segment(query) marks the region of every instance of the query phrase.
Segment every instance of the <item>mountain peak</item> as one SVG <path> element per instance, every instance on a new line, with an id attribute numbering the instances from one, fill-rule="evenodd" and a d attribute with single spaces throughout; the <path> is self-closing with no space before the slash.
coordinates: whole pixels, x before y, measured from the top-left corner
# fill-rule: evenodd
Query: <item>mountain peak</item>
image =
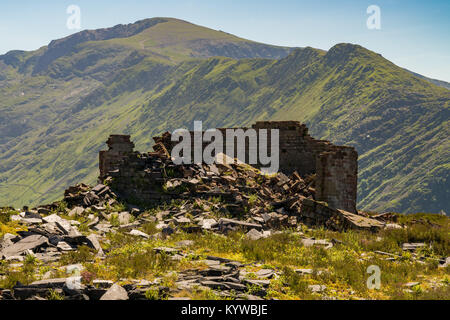
<path id="1" fill-rule="evenodd" d="M 99 41 L 106 40 L 114 38 L 123 38 L 133 36 L 142 31 L 160 23 L 167 22 L 168 20 L 164 18 L 151 18 L 138 21 L 134 23 L 126 24 L 119 24 L 109 28 L 105 28 L 92 30 L 84 30 L 68 36 L 64 38 L 56 40 L 51 41 L 49 45 L 49 49 L 57 47 L 69 42 L 72 44 L 78 44 L 82 42 L 91 41 Z"/>
<path id="2" fill-rule="evenodd" d="M 40 57 L 36 66 L 33 71 L 34 74 L 38 73 L 44 70 L 55 60 L 74 51 L 75 48 L 80 44 L 90 41 L 102 41 L 117 38 L 124 38 L 133 36 L 153 26 L 167 21 L 167 19 L 159 18 L 152 18 L 138 21 L 134 23 L 126 24 L 120 24 L 110 28 L 105 28 L 93 30 L 84 30 L 61 39 L 51 41 L 45 53 Z"/>
<path id="3" fill-rule="evenodd" d="M 84 30 L 61 39 L 52 41 L 43 51 L 35 55 L 36 62 L 32 74 L 41 74 L 46 72 L 55 61 L 62 57 L 78 54 L 88 47 L 97 52 L 102 51 L 104 56 L 110 56 L 114 50 L 124 52 L 139 52 L 140 57 L 151 56 L 159 60 L 164 60 L 169 63 L 174 63 L 193 58 L 206 58 L 214 56 L 222 56 L 236 59 L 249 58 L 263 58 L 276 59 L 283 58 L 289 54 L 292 49 L 287 47 L 275 46 L 256 42 L 240 38 L 231 34 L 196 25 L 186 21 L 174 18 L 157 17 L 142 20 L 129 24 L 120 24 L 113 27 L 93 30 Z"/>
<path id="4" fill-rule="evenodd" d="M 328 62 L 332 65 L 345 63 L 345 62 L 350 60 L 355 57 L 362 58 L 367 58 L 371 60 L 382 56 L 361 46 L 356 44 L 346 43 L 340 43 L 335 45 L 329 49 L 325 56 Z"/>

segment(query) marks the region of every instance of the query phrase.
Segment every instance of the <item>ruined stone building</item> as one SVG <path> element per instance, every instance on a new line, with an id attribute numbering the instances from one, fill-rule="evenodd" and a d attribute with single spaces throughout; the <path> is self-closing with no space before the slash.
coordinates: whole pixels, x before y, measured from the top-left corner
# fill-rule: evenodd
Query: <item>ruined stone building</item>
<path id="1" fill-rule="evenodd" d="M 357 183 L 357 151 L 352 147 L 334 145 L 328 141 L 314 139 L 308 133 L 308 127 L 296 121 L 264 121 L 251 125 L 258 133 L 260 129 L 279 129 L 279 170 L 286 174 L 291 174 L 296 171 L 301 177 L 315 174 L 315 194 L 316 200 L 326 202 L 331 207 L 356 213 Z M 105 151 L 101 151 L 99 156 L 100 180 L 119 168 L 124 172 L 144 176 L 144 173 L 130 173 L 131 167 L 135 171 L 145 167 L 139 162 L 146 161 L 152 157 L 151 153 L 141 154 L 133 151 L 134 145 L 130 140 L 130 136 L 122 135 L 111 135 L 107 142 L 109 149 Z M 160 137 L 153 138 L 157 144 L 154 149 L 163 148 L 165 152 L 169 152 L 175 143 L 171 142 L 171 133 L 166 133 Z M 146 175 L 148 180 L 157 180 L 162 178 L 159 174 L 153 172 Z M 147 184 L 139 178 L 138 188 L 145 189 Z M 257 152 L 259 151 L 247 148 L 246 153 L 247 160 L 249 152 Z"/>

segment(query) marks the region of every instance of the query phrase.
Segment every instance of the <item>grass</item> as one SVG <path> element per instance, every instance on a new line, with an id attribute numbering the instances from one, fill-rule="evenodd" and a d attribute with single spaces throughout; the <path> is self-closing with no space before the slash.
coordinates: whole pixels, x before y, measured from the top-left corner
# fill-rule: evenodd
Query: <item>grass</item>
<path id="1" fill-rule="evenodd" d="M 31 76 L 32 60 L 43 51 L 17 54 L 23 66 L 30 66 L 24 74 L 16 67 L 5 67 L 9 80 L 0 90 L 2 97 L 2 114 L 5 118 L 0 130 L 9 133 L 0 138 L 1 165 L 0 170 L 0 205 L 35 205 L 57 200 L 68 185 L 83 181 L 94 184 L 97 178 L 97 151 L 105 147 L 104 143 L 111 131 L 132 134 L 136 148 L 145 151 L 151 148 L 151 137 L 164 131 L 184 127 L 201 118 L 205 127 L 243 126 L 258 120 L 297 120 L 307 123 L 314 137 L 355 146 L 359 153 L 360 191 L 358 196 L 360 208 L 406 212 L 447 210 L 448 189 L 445 178 L 448 174 L 448 123 L 443 115 L 449 108 L 449 92 L 417 78 L 374 53 L 357 46 L 343 44 L 335 46 L 329 53 L 314 49 L 297 50 L 283 60 L 214 58 L 191 59 L 193 47 L 185 47 L 187 39 L 179 39 L 162 49 L 155 44 L 162 40 L 151 27 L 152 43 L 133 37 L 90 43 L 56 62 L 45 75 Z M 242 40 L 189 24 L 189 39 L 204 36 L 235 41 L 247 48 Z M 154 27 L 170 29 L 165 32 L 180 34 L 179 22 L 171 21 Z M 130 55 L 135 50 L 145 58 L 129 66 Z M 158 52 L 164 57 L 146 56 L 143 46 Z M 88 65 L 83 69 L 73 69 L 81 61 Z M 362 130 L 356 130 L 347 123 L 356 124 Z M 88 59 L 93 52 L 100 59 Z M 18 139 L 19 143 L 11 145 L 12 139 Z M 135 37 L 148 37 L 147 33 Z M 61 114 L 71 114 L 68 119 Z"/>
<path id="2" fill-rule="evenodd" d="M 316 237 L 326 237 L 332 239 L 336 239 L 343 242 L 351 248 L 360 252 L 365 251 L 383 251 L 391 253 L 401 254 L 402 250 L 401 245 L 404 243 L 423 242 L 428 245 L 418 252 L 424 256 L 450 256 L 450 243 L 448 218 L 444 218 L 440 224 L 430 226 L 419 223 L 405 223 L 406 228 L 398 229 L 382 230 L 375 234 L 367 232 L 361 233 L 362 232 L 349 231 L 344 233 L 334 232 L 323 229 L 310 230 L 312 235 Z"/>
<path id="3" fill-rule="evenodd" d="M 149 235 L 152 235 L 160 231 L 156 228 L 156 223 L 154 222 L 147 222 L 149 223 L 145 223 L 140 226 L 140 230 Z"/>
<path id="4" fill-rule="evenodd" d="M 0 208 L 0 223 L 4 224 L 8 224 L 6 223 L 10 222 L 10 218 L 12 215 L 16 215 L 20 213 L 10 208 Z"/>
<path id="5" fill-rule="evenodd" d="M 119 227 L 120 225 L 119 217 L 117 213 L 111 213 L 110 216 L 109 222 L 111 225 L 111 226 L 115 227 Z"/>
<path id="6" fill-rule="evenodd" d="M 56 265 L 63 266 L 69 264 L 80 263 L 84 264 L 83 279 L 84 283 L 91 283 L 93 279 L 107 279 L 115 281 L 130 279 L 162 279 L 161 285 L 174 289 L 178 272 L 185 270 L 203 269 L 207 266 L 196 262 L 209 255 L 236 260 L 246 264 L 244 268 L 250 278 L 255 279 L 257 271 L 264 268 L 274 269 L 281 277 L 271 280 L 266 298 L 289 299 L 321 299 L 325 296 L 331 299 L 450 299 L 449 267 L 439 269 L 435 257 L 449 255 L 448 238 L 444 237 L 448 229 L 448 221 L 440 218 L 435 221 L 434 231 L 424 232 L 423 225 L 412 219 L 403 221 L 410 227 L 405 230 L 385 230 L 374 234 L 357 231 L 351 231 L 339 233 L 321 229 L 313 229 L 303 228 L 304 235 L 296 231 L 287 229 L 264 239 L 253 241 L 246 239 L 244 232 L 231 232 L 227 236 L 206 232 L 193 234 L 181 232 L 164 239 L 139 240 L 135 237 L 119 232 L 108 234 L 108 238 L 104 245 L 106 256 L 104 260 L 94 257 L 94 252 L 90 248 L 83 246 L 77 251 L 65 253 Z M 11 288 L 19 281 L 24 284 L 39 279 L 45 272 L 53 269 L 54 276 L 65 276 L 52 266 L 43 265 L 32 256 L 27 256 L 21 267 L 10 268 L 9 263 L 1 261 L 0 273 L 5 273 L 5 277 L 0 281 L 0 287 Z M 160 246 L 173 247 L 181 240 L 194 240 L 193 246 L 183 249 L 189 255 L 176 262 L 165 253 L 156 253 L 153 249 Z M 191 291 L 180 291 L 175 296 L 187 296 L 193 299 L 224 299 L 224 297 L 211 290 L 198 288 Z M 400 245 L 404 241 L 420 240 L 428 243 L 432 246 L 424 252 L 419 251 L 416 256 L 402 251 Z M 303 246 L 301 239 L 305 236 L 331 240 L 335 238 L 335 245 L 329 249 Z M 377 290 L 367 288 L 369 266 L 378 266 L 381 271 L 381 288 Z M 146 294 L 147 299 L 166 299 L 156 288 L 152 288 Z M 383 255 L 376 254 L 374 249 L 395 254 L 399 257 L 391 261 Z M 156 231 L 154 223 L 149 223 L 142 226 L 143 231 L 151 234 Z M 313 293 L 309 287 L 318 284 L 326 286 L 322 293 Z M 246 293 L 259 295 L 260 288 L 254 285 L 249 285 Z M 313 269 L 313 274 L 298 274 L 295 269 Z M 420 285 L 407 289 L 405 283 L 418 281 Z M 52 299 L 58 299 L 58 294 L 50 295 Z"/>
<path id="7" fill-rule="evenodd" d="M 145 293 L 145 295 L 146 299 L 151 300 L 161 300 L 165 297 L 161 297 L 160 294 L 159 289 L 157 288 L 149 288 Z"/>
<path id="8" fill-rule="evenodd" d="M 10 217 L 13 215 L 18 215 L 19 213 L 18 211 L 14 210 L 11 208 L 1 208 L 0 206 L 0 238 L 1 238 L 7 233 L 13 234 L 17 234 L 17 230 L 18 231 L 26 230 L 27 228 L 16 221 L 11 221 Z"/>
<path id="9" fill-rule="evenodd" d="M 57 263 L 45 265 L 32 256 L 27 256 L 21 265 L 14 266 L 3 260 L 0 265 L 0 273 L 5 275 L 0 281 L 0 287 L 11 288 L 18 282 L 26 284 L 39 279 L 48 271 L 52 270 L 52 276 L 66 276 L 60 267 L 81 262 L 85 268 L 83 279 L 84 283 L 91 283 L 93 279 L 108 279 L 116 281 L 127 279 L 162 279 L 164 285 L 171 288 L 175 286 L 178 272 L 193 269 L 203 269 L 208 267 L 197 262 L 209 255 L 231 259 L 247 264 L 244 268 L 249 278 L 256 279 L 258 270 L 266 268 L 275 270 L 281 277 L 271 280 L 266 298 L 289 299 L 321 299 L 325 296 L 334 299 L 418 299 L 449 298 L 449 279 L 450 267 L 438 268 L 438 259 L 450 255 L 449 236 L 449 219 L 438 215 L 417 214 L 409 216 L 397 215 L 397 222 L 402 225 L 402 229 L 388 229 L 373 233 L 359 231 L 335 232 L 320 228 L 309 228 L 303 225 L 297 230 L 285 229 L 268 237 L 254 241 L 246 239 L 244 231 L 236 231 L 224 235 L 208 232 L 192 233 L 178 232 L 168 237 L 144 240 L 119 231 L 107 234 L 107 240 L 101 242 L 107 257 L 103 260 L 95 256 L 95 252 L 87 246 L 81 246 L 78 250 L 65 253 Z M 182 249 L 188 255 L 180 260 L 172 260 L 168 254 L 154 252 L 154 247 L 175 247 L 180 240 L 192 240 L 194 245 Z M 381 289 L 375 290 L 367 288 L 369 266 L 377 266 L 381 272 Z M 194 299 L 224 299 L 214 291 L 200 289 L 183 293 Z M 305 237 L 328 240 L 334 243 L 333 248 L 304 247 L 301 240 Z M 143 216 L 151 216 L 172 206 L 191 205 L 181 200 L 172 202 L 146 211 Z M 406 242 L 423 242 L 427 245 L 413 253 L 402 251 L 402 244 Z M 139 227 L 144 232 L 151 235 L 158 232 L 155 222 L 148 222 Z M 318 293 L 311 292 L 309 285 L 326 285 L 324 292 Z M 5 219 L 7 227 L 13 232 L 21 226 L 15 222 Z M 160 293 L 152 290 L 147 293 L 147 299 L 161 299 Z M 259 286 L 248 286 L 247 294 L 259 294 Z M 218 203 L 210 204 L 210 214 L 214 215 L 215 205 L 221 205 L 220 199 L 210 199 Z M 313 269 L 313 274 L 298 274 L 295 269 Z M 405 283 L 418 281 L 419 285 L 412 288 L 405 287 Z M 191 208 L 198 209 L 206 205 L 197 203 Z M 374 251 L 386 252 L 394 256 L 381 255 Z"/>
<path id="10" fill-rule="evenodd" d="M 95 251 L 89 247 L 85 245 L 83 245 L 77 248 L 79 249 L 75 251 L 70 251 L 62 255 L 60 260 L 59 261 L 61 265 L 67 265 L 81 263 L 89 262 L 89 261 L 93 260 Z"/>
<path id="11" fill-rule="evenodd" d="M 278 276 L 271 280 L 265 298 L 288 299 L 450 299 L 449 282 L 450 267 L 438 268 L 439 259 L 450 255 L 449 236 L 449 218 L 438 215 L 419 214 L 408 216 L 397 214 L 397 222 L 403 228 L 382 230 L 375 233 L 351 230 L 344 232 L 336 232 L 321 228 L 310 228 L 301 224 L 298 229 L 284 229 L 268 237 L 254 241 L 246 238 L 244 231 L 236 231 L 223 235 L 210 232 L 188 233 L 180 231 L 162 239 L 156 237 L 146 240 L 130 235 L 119 229 L 106 235 L 106 239 L 101 239 L 106 258 L 102 259 L 96 256 L 94 251 L 85 245 L 64 254 L 56 263 L 44 264 L 31 255 L 27 256 L 21 265 L 4 261 L 0 262 L 0 287 L 11 288 L 19 282 L 25 284 L 40 279 L 51 270 L 51 277 L 67 277 L 63 267 L 70 264 L 82 263 L 85 269 L 82 274 L 83 283 L 92 284 L 93 279 L 105 279 L 127 283 L 134 279 L 160 280 L 159 285 L 175 290 L 179 272 L 206 269 L 208 265 L 198 262 L 208 256 L 214 256 L 236 260 L 246 265 L 242 268 L 250 279 L 257 279 L 258 270 L 267 268 L 275 270 Z M 152 217 L 162 210 L 167 210 L 172 207 L 182 207 L 195 210 L 207 210 L 212 217 L 226 216 L 226 211 L 220 210 L 225 204 L 218 198 L 211 198 L 211 203 L 182 201 L 173 201 L 145 211 L 142 217 Z M 186 296 L 192 299 L 236 299 L 235 292 L 226 298 L 216 291 L 198 287 L 193 290 L 176 292 L 176 296 Z M 154 248 L 163 246 L 175 248 L 180 240 L 193 240 L 193 245 L 180 249 L 187 255 L 178 260 L 172 260 L 168 254 L 155 252 Z M 6 212 L 0 225 L 13 233 L 23 227 L 8 218 L 17 212 L 8 209 L 2 209 Z M 335 244 L 329 249 L 318 247 L 305 247 L 301 240 L 306 237 L 327 240 Z M 379 267 L 381 288 L 369 289 L 367 284 L 372 266 Z M 427 245 L 413 253 L 401 250 L 404 242 L 423 242 Z M 167 299 L 165 292 L 153 287 L 146 292 L 147 299 Z M 150 235 L 158 233 L 155 221 L 141 224 L 140 230 Z M 259 285 L 248 285 L 246 293 L 252 295 L 263 295 Z M 118 212 L 127 208 L 123 203 L 108 208 L 107 212 Z M 323 292 L 312 293 L 311 285 L 325 285 Z M 58 292 L 49 292 L 49 299 L 62 299 Z M 295 269 L 313 269 L 311 274 L 301 274 Z M 56 212 L 65 213 L 65 207 L 62 202 Z M 415 287 L 405 287 L 407 282 L 419 282 Z M 392 255 L 379 254 L 374 251 L 382 251 Z M 249 202 L 258 200 L 250 195 Z M 79 222 L 84 221 L 85 217 L 79 217 Z"/>
<path id="12" fill-rule="evenodd" d="M 307 286 L 314 284 L 323 284 L 327 286 L 326 294 L 338 298 L 347 298 L 356 297 L 373 299 L 384 298 L 423 298 L 448 294 L 448 281 L 443 280 L 443 288 L 424 290 L 414 296 L 405 295 L 403 286 L 406 282 L 436 278 L 443 278 L 449 272 L 440 268 L 431 260 L 420 263 L 410 255 L 402 255 L 397 261 L 390 261 L 379 255 L 372 253 L 373 248 L 367 242 L 367 234 L 353 231 L 340 234 L 341 243 L 328 250 L 321 248 L 304 247 L 300 241 L 300 236 L 294 232 L 288 231 L 255 241 L 246 240 L 242 232 L 231 233 L 227 237 L 210 233 L 196 234 L 177 234 L 166 240 L 157 240 L 134 242 L 123 235 L 117 235 L 107 259 L 102 267 L 95 271 L 110 270 L 103 275 L 115 278 L 128 277 L 134 278 L 139 277 L 150 278 L 175 270 L 180 270 L 193 267 L 192 262 L 205 255 L 213 255 L 236 260 L 246 263 L 260 262 L 263 266 L 283 271 L 280 280 L 273 280 L 269 291 L 269 297 L 288 299 L 319 299 L 321 295 L 311 293 Z M 162 245 L 170 247 L 182 239 L 194 240 L 194 245 L 189 249 L 194 251 L 193 260 L 174 263 L 170 264 L 164 255 L 156 255 L 152 248 Z M 370 265 L 378 265 L 381 270 L 382 290 L 368 290 L 366 283 L 368 276 L 367 270 Z M 293 271 L 297 268 L 311 268 L 316 271 L 311 275 L 300 275 Z M 333 232 L 308 230 L 310 236 L 316 236 L 320 233 L 331 235 L 335 238 L 339 235 Z M 209 296 L 206 292 L 196 292 L 191 295 L 198 298 Z M 397 241 L 396 230 L 390 230 L 393 241 Z M 249 287 L 248 294 L 259 289 Z M 381 245 L 377 249 L 389 250 Z M 394 251 L 399 253 L 400 248 L 397 246 Z M 387 233 L 383 237 L 390 237 Z M 253 269 L 254 273 L 259 269 Z"/>
<path id="13" fill-rule="evenodd" d="M 242 233 L 233 233 L 225 237 L 213 234 L 180 234 L 173 237 L 166 245 L 181 239 L 188 239 L 196 241 L 193 248 L 197 254 L 201 255 L 205 254 L 234 259 L 247 263 L 256 261 L 283 271 L 283 277 L 278 281 L 274 281 L 273 286 L 269 291 L 269 296 L 287 299 L 305 299 L 320 298 L 320 295 L 312 294 L 308 288 L 309 284 L 326 284 L 328 295 L 338 298 L 362 297 L 371 299 L 409 297 L 403 294 L 403 285 L 407 282 L 446 276 L 448 271 L 437 267 L 437 263 L 427 259 L 422 263 L 414 259 L 408 253 L 395 261 L 386 260 L 385 257 L 372 253 L 370 245 L 366 243 L 368 234 L 361 232 L 352 231 L 340 234 L 340 238 L 343 242 L 328 250 L 321 248 L 303 247 L 299 240 L 299 236 L 292 232 L 288 231 L 268 238 L 255 241 L 245 240 Z M 378 265 L 381 270 L 382 290 L 371 290 L 367 288 L 368 268 L 372 265 Z M 316 271 L 311 275 L 300 275 L 294 272 L 294 268 L 311 268 Z M 308 230 L 310 236 L 327 233 L 336 239 L 337 234 L 332 232 Z M 443 288 L 434 290 L 436 295 L 445 295 L 449 290 Z M 398 241 L 396 230 L 390 230 L 393 241 Z M 378 249 L 390 250 L 381 244 Z M 427 296 L 421 293 L 416 298 Z M 389 237 L 388 230 L 383 237 Z M 397 245 L 395 252 L 400 253 Z M 411 235 L 416 233 L 413 228 Z M 429 291 L 428 296 L 433 296 Z"/>
<path id="14" fill-rule="evenodd" d="M 50 289 L 48 294 L 47 297 L 48 300 L 64 300 L 64 295 L 60 293 L 53 289 Z"/>
<path id="15" fill-rule="evenodd" d="M 35 257 L 29 255 L 25 257 L 22 266 L 17 269 L 11 269 L 7 263 L 2 261 L 1 264 L 3 270 L 4 268 L 5 277 L 2 279 L 0 279 L 0 288 L 11 289 L 19 283 L 26 285 L 36 280 L 36 271 L 39 263 Z"/>
<path id="16" fill-rule="evenodd" d="M 108 255 L 105 261 L 100 264 L 96 263 L 92 264 L 85 264 L 88 271 L 97 276 L 97 277 L 117 280 L 123 278 L 145 279 L 155 277 L 153 276 L 161 275 L 175 267 L 178 264 L 168 258 L 170 257 L 163 253 L 157 253 L 152 249 L 157 246 L 157 242 L 149 241 L 136 241 L 136 238 L 125 234 L 116 233 L 110 237 L 111 242 Z"/>

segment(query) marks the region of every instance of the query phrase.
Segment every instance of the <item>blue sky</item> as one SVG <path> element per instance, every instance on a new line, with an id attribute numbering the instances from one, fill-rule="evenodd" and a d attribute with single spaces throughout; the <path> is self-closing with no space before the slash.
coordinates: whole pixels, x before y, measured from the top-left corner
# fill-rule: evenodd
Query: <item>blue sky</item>
<path id="1" fill-rule="evenodd" d="M 125 1 L 105 0 L 90 1 L 86 0 L 30 0 L 14 1 L 0 0 L 0 54 L 16 49 L 25 50 L 34 50 L 56 39 L 77 32 L 67 28 L 66 23 L 68 16 L 66 10 L 69 5 L 78 5 L 81 10 L 81 29 L 91 29 L 108 27 L 121 23 L 130 23 L 142 19 L 160 16 L 178 18 L 211 28 L 225 31 L 247 39 L 278 45 L 293 46 L 310 46 L 327 50 L 337 43 L 345 42 L 356 43 L 381 54 L 398 65 L 427 76 L 450 82 L 450 0 L 430 0 L 426 1 L 410 0 L 339 0 L 314 1 L 308 0 L 281 0 L 275 1 L 257 0 L 229 0 L 225 1 L 207 0 L 176 1 L 172 0 L 129 0 Z M 381 30 L 369 30 L 365 24 L 369 16 L 366 11 L 368 5 L 378 5 L 381 11 Z"/>

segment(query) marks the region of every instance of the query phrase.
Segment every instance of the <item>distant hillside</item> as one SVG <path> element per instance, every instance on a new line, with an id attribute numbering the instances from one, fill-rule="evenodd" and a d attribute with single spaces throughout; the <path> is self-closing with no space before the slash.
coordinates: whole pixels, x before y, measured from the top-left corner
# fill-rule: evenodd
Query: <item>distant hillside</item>
<path id="1" fill-rule="evenodd" d="M 154 18 L 123 26 L 74 34 L 33 52 L 14 51 L 0 57 L 0 205 L 42 203 L 59 198 L 65 186 L 82 181 L 93 184 L 97 176 L 97 152 L 105 147 L 104 142 L 111 133 L 131 133 L 139 151 L 149 149 L 152 144 L 151 137 L 164 131 L 192 125 L 193 120 L 203 120 L 205 127 L 246 125 L 258 120 L 279 119 L 304 121 L 314 137 L 328 139 L 335 143 L 355 146 L 359 153 L 359 208 L 369 210 L 449 212 L 449 111 L 450 91 L 430 83 L 393 64 L 379 55 L 357 45 L 339 43 L 327 52 L 309 47 L 293 49 L 261 44 L 171 18 Z"/>
<path id="2" fill-rule="evenodd" d="M 408 71 L 412 73 L 414 75 L 425 80 L 430 82 L 434 84 L 445 88 L 450 89 L 450 83 L 440 80 L 429 78 L 414 72 L 407 70 Z"/>

